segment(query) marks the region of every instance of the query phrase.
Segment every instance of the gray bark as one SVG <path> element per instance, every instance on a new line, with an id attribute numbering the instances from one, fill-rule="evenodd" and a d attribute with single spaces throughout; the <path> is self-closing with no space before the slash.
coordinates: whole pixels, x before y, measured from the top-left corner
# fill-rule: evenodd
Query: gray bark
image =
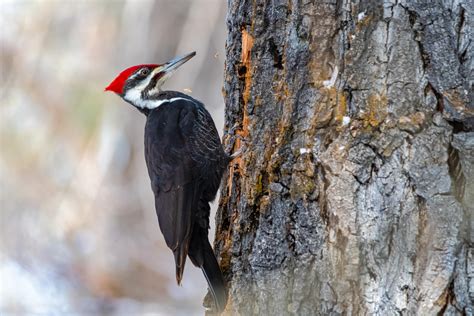
<path id="1" fill-rule="evenodd" d="M 468 0 L 448 1 L 295 1 L 229 0 L 224 94 L 226 105 L 226 126 L 225 143 L 236 150 L 244 139 L 247 147 L 243 155 L 232 163 L 222 188 L 215 244 L 222 268 L 231 285 L 228 313 L 246 315 L 322 315 L 355 314 L 394 315 L 473 314 L 474 286 L 474 135 L 473 46 L 474 2 Z"/>

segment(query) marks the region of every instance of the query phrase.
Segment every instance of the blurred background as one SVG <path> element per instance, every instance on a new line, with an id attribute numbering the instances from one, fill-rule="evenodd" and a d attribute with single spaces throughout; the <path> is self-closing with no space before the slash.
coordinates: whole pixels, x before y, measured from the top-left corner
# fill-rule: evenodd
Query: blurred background
<path id="1" fill-rule="evenodd" d="M 178 55 L 197 50 L 197 55 L 177 71 L 164 88 L 183 91 L 204 102 L 214 118 L 221 133 L 223 124 L 223 99 L 221 94 L 226 30 L 225 23 L 226 3 L 221 0 L 135 0 L 121 1 L 73 0 L 40 1 L 0 0 L 1 83 L 0 88 L 1 145 L 0 168 L 1 193 L 0 228 L 0 315 L 203 315 L 202 300 L 208 289 L 204 277 L 188 260 L 182 288 L 176 285 L 172 252 L 167 247 L 159 230 L 143 154 L 143 132 L 145 117 L 117 96 L 102 90 L 123 68 L 140 63 L 162 63 Z"/>

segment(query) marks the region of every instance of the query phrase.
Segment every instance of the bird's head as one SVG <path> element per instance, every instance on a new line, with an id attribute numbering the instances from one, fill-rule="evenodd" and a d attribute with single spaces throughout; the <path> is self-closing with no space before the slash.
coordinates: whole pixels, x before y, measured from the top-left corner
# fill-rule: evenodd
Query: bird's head
<path id="1" fill-rule="evenodd" d="M 168 78 L 173 74 L 176 69 L 193 57 L 197 53 L 193 52 L 184 56 L 177 57 L 164 64 L 143 64 L 130 67 L 124 70 L 105 88 L 105 91 L 111 91 L 121 96 L 124 100 L 141 109 L 151 109 L 156 107 L 156 97 L 161 91 L 161 87 Z"/>

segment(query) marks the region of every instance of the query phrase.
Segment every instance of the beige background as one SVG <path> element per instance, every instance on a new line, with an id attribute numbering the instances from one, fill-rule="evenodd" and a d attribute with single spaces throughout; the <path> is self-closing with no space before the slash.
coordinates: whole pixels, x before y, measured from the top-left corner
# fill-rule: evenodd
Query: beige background
<path id="1" fill-rule="evenodd" d="M 223 110 L 222 87 L 225 37 L 225 1 L 216 0 L 104 1 L 24 1 L 0 0 L 1 80 L 0 96 L 1 134 L 0 176 L 1 186 L 0 251 L 0 314 L 95 315 L 176 315 L 203 314 L 201 303 L 207 287 L 201 272 L 188 263 L 182 288 L 175 285 L 172 253 L 166 248 L 158 226 L 143 155 L 143 130 L 145 117 L 113 94 L 103 92 L 104 87 L 125 67 L 143 63 L 162 63 L 176 56 L 196 50 L 198 55 L 181 68 L 163 88 L 189 92 L 205 103 L 216 121 L 218 130 L 222 132 Z"/>

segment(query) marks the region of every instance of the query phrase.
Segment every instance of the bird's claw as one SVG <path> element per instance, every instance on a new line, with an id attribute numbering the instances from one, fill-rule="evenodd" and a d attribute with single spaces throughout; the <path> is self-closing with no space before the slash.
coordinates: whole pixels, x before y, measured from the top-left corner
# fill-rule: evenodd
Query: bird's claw
<path id="1" fill-rule="evenodd" d="M 230 159 L 233 160 L 241 156 L 243 152 L 243 146 L 241 146 L 237 151 L 230 155 Z"/>
<path id="2" fill-rule="evenodd" d="M 229 154 L 229 158 L 232 160 L 241 156 L 247 147 L 247 143 L 242 135 L 236 133 L 237 130 L 241 128 L 240 124 L 236 123 L 228 132 L 227 135 L 229 135 L 231 140 L 228 144 L 226 150 L 226 152 L 232 152 L 233 147 L 234 149 L 236 139 L 240 140 L 240 146 L 238 150 L 232 154 Z"/>
<path id="3" fill-rule="evenodd" d="M 229 130 L 227 134 L 230 135 L 235 135 L 235 131 L 238 129 L 240 129 L 240 125 L 239 123 L 235 123 L 233 127 Z"/>
<path id="4" fill-rule="evenodd" d="M 241 156 L 245 151 L 247 147 L 247 143 L 242 135 L 238 135 L 238 134 L 234 137 L 240 140 L 240 145 L 239 149 L 232 154 L 230 155 L 230 159 L 232 160 Z"/>

